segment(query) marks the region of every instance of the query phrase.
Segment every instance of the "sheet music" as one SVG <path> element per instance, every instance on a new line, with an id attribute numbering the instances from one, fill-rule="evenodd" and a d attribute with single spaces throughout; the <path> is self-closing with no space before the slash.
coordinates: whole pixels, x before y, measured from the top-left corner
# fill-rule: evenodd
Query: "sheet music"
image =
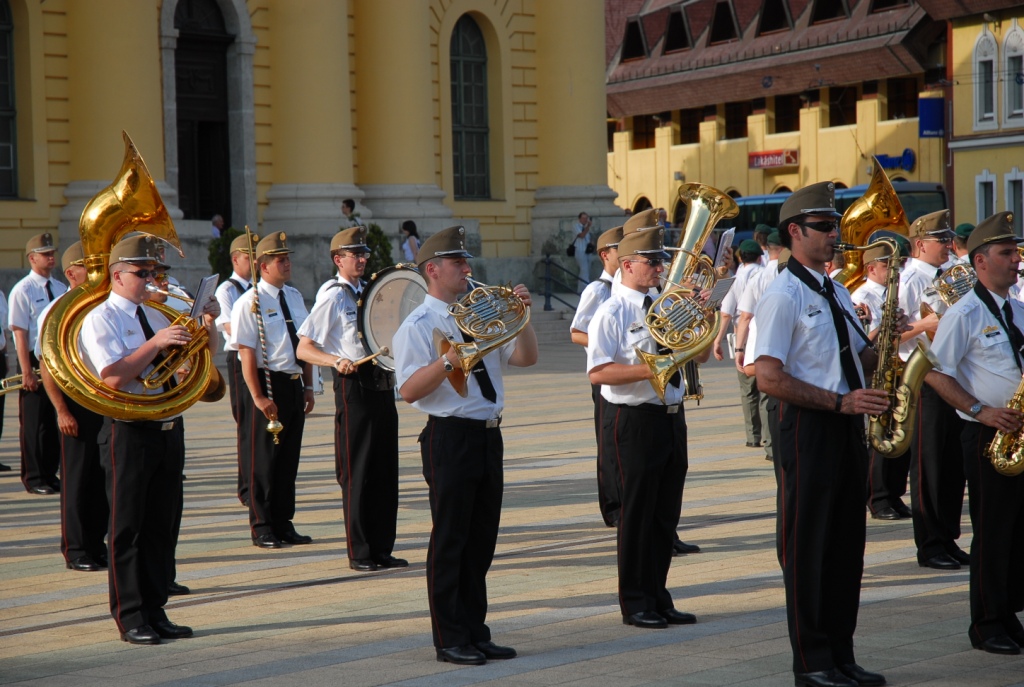
<path id="1" fill-rule="evenodd" d="M 715 309 L 716 310 L 720 308 L 721 304 L 725 297 L 731 289 L 735 280 L 734 276 L 728 278 L 718 280 L 715 285 L 708 300 L 706 307 Z"/>
<path id="2" fill-rule="evenodd" d="M 199 286 L 196 291 L 196 296 L 190 312 L 190 317 L 194 319 L 199 319 L 206 304 L 211 300 L 215 300 L 215 294 L 219 279 L 219 275 L 213 274 L 202 279 Z"/>
<path id="3" fill-rule="evenodd" d="M 722 235 L 718 247 L 713 267 L 717 268 L 726 264 L 726 258 L 731 250 L 735 235 L 735 228 L 728 228 Z"/>

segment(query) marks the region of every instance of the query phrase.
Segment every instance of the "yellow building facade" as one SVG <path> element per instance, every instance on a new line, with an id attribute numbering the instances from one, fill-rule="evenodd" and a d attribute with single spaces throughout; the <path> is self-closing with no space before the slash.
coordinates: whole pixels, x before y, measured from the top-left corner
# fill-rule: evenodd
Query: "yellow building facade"
<path id="1" fill-rule="evenodd" d="M 63 246 L 76 239 L 78 218 L 85 203 L 117 174 L 122 153 L 120 131 L 127 130 L 146 159 L 185 245 L 187 258 L 176 266 L 186 278 L 205 271 L 212 213 L 222 213 L 234 227 L 249 225 L 257 232 L 287 231 L 303 269 L 294 281 L 305 293 L 331 274 L 327 245 L 341 220 L 340 201 L 354 198 L 361 221 L 376 223 L 397 243 L 400 223 L 413 219 L 423 237 L 451 224 L 465 224 L 484 279 L 528 279 L 545 244 L 562 241 L 568 223 L 582 210 L 611 222 L 622 215 L 606 182 L 603 59 L 605 5 L 599 0 L 49 0 L 0 0 L 0 42 L 7 41 L 9 74 L 8 140 L 0 140 L 0 206 L 0 268 L 23 274 L 25 240 L 43 230 L 57 231 Z"/>

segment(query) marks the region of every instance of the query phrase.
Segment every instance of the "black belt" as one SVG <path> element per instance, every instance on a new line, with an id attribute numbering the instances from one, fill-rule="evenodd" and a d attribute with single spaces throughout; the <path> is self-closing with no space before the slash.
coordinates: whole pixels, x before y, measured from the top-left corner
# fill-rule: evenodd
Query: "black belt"
<path id="1" fill-rule="evenodd" d="M 271 377 L 279 379 L 296 380 L 300 380 L 302 377 L 302 373 L 291 373 L 275 371 L 270 371 Z M 259 374 L 266 374 L 262 368 L 258 370 Z"/>
<path id="2" fill-rule="evenodd" d="M 501 417 L 485 420 L 472 419 L 450 416 L 439 416 L 429 415 L 429 420 L 436 422 L 480 429 L 487 429 L 500 427 L 501 422 Z"/>
<path id="3" fill-rule="evenodd" d="M 172 429 L 179 424 L 180 418 L 173 418 L 175 419 L 164 421 L 128 421 L 114 420 L 114 422 L 129 425 L 136 428 L 159 431 L 167 431 Z"/>
<path id="4" fill-rule="evenodd" d="M 639 410 L 650 413 L 663 414 L 678 414 L 681 404 L 666 405 L 650 403 L 644 403 L 636 405 L 609 403 L 610 405 L 618 408 Z"/>

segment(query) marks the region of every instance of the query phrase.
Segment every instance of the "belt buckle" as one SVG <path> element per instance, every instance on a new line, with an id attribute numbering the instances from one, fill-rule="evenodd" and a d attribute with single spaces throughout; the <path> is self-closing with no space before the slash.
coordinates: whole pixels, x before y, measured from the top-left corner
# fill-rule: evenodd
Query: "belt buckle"
<path id="1" fill-rule="evenodd" d="M 160 431 L 168 431 L 174 428 L 174 421 L 173 421 L 168 421 L 161 423 L 160 427 Z"/>
<path id="2" fill-rule="evenodd" d="M 679 404 L 672 405 L 666 406 L 666 413 L 671 415 L 672 414 L 677 414 L 679 410 Z"/>
<path id="3" fill-rule="evenodd" d="M 297 373 L 295 374 L 291 374 L 289 378 L 291 380 L 297 380 L 301 378 L 302 374 L 301 373 Z"/>
<path id="4" fill-rule="evenodd" d="M 500 425 L 501 417 L 489 419 L 485 421 L 485 428 L 495 428 Z"/>

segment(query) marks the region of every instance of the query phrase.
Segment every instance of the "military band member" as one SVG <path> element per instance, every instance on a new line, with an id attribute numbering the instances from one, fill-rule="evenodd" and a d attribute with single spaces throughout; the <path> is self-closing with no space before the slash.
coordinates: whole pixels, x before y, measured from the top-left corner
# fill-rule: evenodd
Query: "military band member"
<path id="1" fill-rule="evenodd" d="M 38 361 L 34 352 L 38 335 L 38 315 L 55 298 L 67 290 L 66 286 L 50 276 L 55 264 L 55 249 L 50 232 L 33 236 L 27 243 L 25 249 L 31 272 L 11 289 L 9 296 L 9 327 L 12 331 L 17 355 L 18 371 L 22 376 L 23 386 L 19 393 L 19 407 L 21 462 L 21 479 L 26 491 L 33 494 L 46 495 L 59 492 L 60 484 L 57 475 L 60 460 L 59 437 L 55 411 L 34 370 L 38 369 Z"/>
<path id="2" fill-rule="evenodd" d="M 515 339 L 485 355 L 466 378 L 467 396 L 461 396 L 450 383 L 450 376 L 460 363 L 452 348 L 439 357 L 432 341 L 435 328 L 459 340 L 463 337 L 447 307 L 466 295 L 470 270 L 464 245 L 465 229 L 459 225 L 438 232 L 422 243 L 415 260 L 428 285 L 427 299 L 406 318 L 393 339 L 398 386 L 403 399 L 429 416 L 419 438 L 424 476 L 427 483 L 433 525 L 426 560 L 428 596 L 437 661 L 479 665 L 490 659 L 509 659 L 517 656 L 514 649 L 493 644 L 486 620 L 487 601 L 485 577 L 493 557 L 499 525 L 503 487 L 503 446 L 500 424 L 504 401 L 503 369 L 508 365 L 526 368 L 537 361 L 537 339 L 531 325 L 527 324 Z M 527 307 L 532 303 L 529 291 L 521 284 L 512 289 Z"/>
<path id="3" fill-rule="evenodd" d="M 4 324 L 8 322 L 8 312 L 9 308 L 4 292 L 0 289 L 0 379 L 8 377 L 7 345 L 7 341 Z M 4 411 L 6 395 L 0 394 L 0 437 L 2 437 Z M 11 467 L 3 463 L 0 463 L 0 472 L 11 471 Z"/>
<path id="4" fill-rule="evenodd" d="M 969 639 L 975 648 L 998 654 L 1018 654 L 1024 645 L 1024 630 L 1017 616 L 1024 608 L 1024 594 L 1019 580 L 1024 558 L 1024 475 L 1009 476 L 998 473 L 985 453 L 997 430 L 1020 437 L 1023 416 L 1019 408 L 1006 408 L 1021 381 L 1024 338 L 1020 328 L 1024 320 L 1024 307 L 1009 295 L 1010 287 L 1016 283 L 1020 260 L 1011 212 L 1000 212 L 980 222 L 966 243 L 979 282 L 942 316 L 932 349 L 942 367 L 929 373 L 926 381 L 965 419 L 962 440 L 973 534 L 970 557 L 970 614 Z"/>
<path id="5" fill-rule="evenodd" d="M 873 450 L 869 450 L 868 506 L 872 519 L 893 520 L 911 517 L 911 512 L 902 499 L 907 490 L 907 479 L 910 460 L 910 451 L 896 457 L 884 457 Z M 862 257 L 864 266 L 865 281 L 851 296 L 854 305 L 863 308 L 869 315 L 869 337 L 876 333 L 881 324 L 883 309 L 887 295 L 887 276 L 889 267 L 890 251 L 884 244 L 865 250 Z"/>
<path id="6" fill-rule="evenodd" d="M 298 332 L 300 339 L 297 353 L 300 359 L 311 364 L 332 367 L 335 371 L 335 476 L 342 489 L 345 527 L 350 568 L 361 571 L 408 566 L 408 561 L 392 556 L 396 535 L 398 500 L 398 417 L 395 403 L 393 374 L 371 363 L 356 366 L 356 361 L 369 355 L 357 327 L 357 306 L 364 284 L 361 279 L 371 250 L 365 244 L 366 230 L 363 226 L 339 231 L 331 240 L 331 256 L 340 273 L 336 285 L 318 301 Z"/>
<path id="7" fill-rule="evenodd" d="M 910 483 L 912 515 L 919 566 L 945 570 L 958 569 L 969 562 L 969 557 L 955 542 L 959 536 L 965 481 L 960 437 L 964 421 L 927 383 L 921 389 L 915 432 L 910 449 Z M 942 273 L 954 235 L 950 227 L 949 212 L 945 210 L 922 216 L 912 223 L 909 236 L 914 259 L 908 260 L 901 275 L 899 304 L 910 320 L 911 330 L 903 335 L 899 355 L 905 362 L 919 342 L 929 346 L 925 333 L 935 331 L 938 320 L 935 314 L 921 315 L 922 302 L 940 314 L 944 307 L 933 284 L 934 279 Z"/>
<path id="8" fill-rule="evenodd" d="M 649 353 L 659 353 L 658 346 L 643 321 L 652 302 L 649 290 L 659 284 L 664 262 L 670 259 L 663 246 L 664 229 L 659 228 L 628 234 L 619 244 L 620 284 L 614 285 L 611 296 L 598 310 L 589 326 L 588 371 L 592 384 L 600 384 L 604 401 L 602 434 L 603 454 L 617 460 L 620 476 L 621 501 L 617 550 L 620 608 L 624 623 L 643 628 L 662 628 L 670 624 L 696 623 L 696 616 L 676 610 L 666 586 L 680 512 L 684 482 L 687 469 L 686 427 L 681 405 L 683 393 L 677 376 L 667 386 L 663 404 L 651 384 L 652 371 L 636 354 L 637 346 Z M 707 349 L 697 359 L 705 362 L 711 351 Z"/>
<path id="9" fill-rule="evenodd" d="M 41 340 L 37 337 L 35 355 L 40 361 L 40 379 L 55 410 L 60 433 L 61 511 L 61 551 L 68 569 L 79 571 L 96 571 L 107 567 L 107 550 L 105 540 L 108 526 L 109 510 L 105 488 L 105 476 L 99 453 L 98 436 L 103 424 L 103 417 L 68 398 L 56 383 L 42 359 Z M 75 242 L 62 254 L 62 269 L 72 289 L 86 282 L 87 276 L 81 242 Z M 63 295 L 58 297 L 44 308 L 38 319 L 38 330 L 42 331 L 47 314 Z"/>
<path id="10" fill-rule="evenodd" d="M 226 354 L 228 393 L 233 418 L 236 423 L 236 435 L 238 470 L 237 481 L 237 497 L 243 505 L 248 506 L 251 447 L 249 443 L 248 422 L 242 415 L 243 406 L 242 395 L 248 393 L 238 362 L 238 350 L 232 336 L 231 317 L 233 306 L 236 300 L 252 287 L 251 279 L 250 252 L 260 239 L 256 234 L 236 236 L 230 245 L 230 257 L 232 265 L 232 275 L 217 287 L 215 294 L 220 306 L 220 314 L 216 323 L 224 338 L 224 350 Z"/>
<path id="11" fill-rule="evenodd" d="M 124 641 L 136 644 L 158 644 L 161 639 L 191 637 L 192 629 L 169 622 L 163 607 L 167 602 L 174 551 L 174 522 L 181 494 L 181 474 L 184 457 L 182 416 L 156 421 L 123 421 L 106 418 L 98 439 L 111 511 L 109 527 L 109 582 L 111 611 Z M 144 306 L 148 296 L 146 288 L 167 266 L 159 262 L 159 240 L 143 233 L 119 241 L 109 254 L 111 293 L 105 302 L 88 313 L 82 322 L 81 346 L 89 369 L 109 387 L 132 393 L 162 393 L 162 389 L 146 390 L 139 380 L 170 347 L 186 345 L 192 338 L 184 326 L 172 325 L 160 311 Z M 213 346 L 216 342 L 215 318 L 217 305 L 212 303 L 202 318 Z"/>
<path id="12" fill-rule="evenodd" d="M 617 246 L 622 237 L 624 229 L 620 226 L 603 232 L 598 238 L 596 251 L 603 264 L 603 271 L 600 277 L 584 289 L 570 327 L 571 341 L 586 348 L 588 344 L 588 327 L 597 309 L 610 295 L 618 268 Z M 618 523 L 619 499 L 619 478 L 615 462 L 604 458 L 602 454 L 601 427 L 601 411 L 603 403 L 599 385 L 592 384 L 592 398 L 594 402 L 594 412 L 597 453 L 597 476 L 599 508 L 606 526 L 613 527 Z"/>
<path id="13" fill-rule="evenodd" d="M 239 364 L 249 393 L 241 395 L 251 443 L 251 458 L 249 496 L 249 516 L 252 542 L 259 548 L 279 548 L 284 544 L 310 544 L 313 538 L 297 533 L 292 522 L 295 512 L 295 489 L 305 417 L 312 410 L 314 403 L 311 366 L 297 358 L 298 330 L 308 315 L 300 291 L 286 284 L 291 278 L 290 252 L 284 232 L 275 232 L 259 241 L 255 251 L 260 278 L 258 287 L 250 290 L 237 299 L 232 310 L 231 331 L 239 352 Z M 256 315 L 252 310 L 254 295 L 257 291 L 264 325 L 267 359 L 263 357 Z M 277 445 L 266 428 L 269 420 L 277 420 L 283 424 Z M 266 388 L 266 369 L 270 369 L 271 399 Z"/>
<path id="14" fill-rule="evenodd" d="M 884 676 L 863 670 L 854 660 L 853 638 L 858 612 L 866 529 L 864 514 L 867 457 L 864 439 L 864 413 L 876 414 L 888 408 L 886 392 L 864 388 L 864 369 L 872 369 L 876 360 L 856 319 L 848 291 L 825 274 L 826 262 L 833 258 L 840 215 L 835 209 L 833 183 L 825 182 L 809 185 L 791 195 L 781 207 L 780 239 L 792 252 L 787 268 L 769 286 L 756 307 L 757 337 L 752 355 L 760 388 L 778 401 L 779 426 L 775 455 L 777 483 L 777 550 L 785 584 L 787 615 L 796 684 L 820 687 L 849 687 L 885 684 Z"/>
<path id="15" fill-rule="evenodd" d="M 954 264 L 970 265 L 969 255 L 966 246 L 967 241 L 976 226 L 969 223 L 960 223 L 954 230 L 954 237 L 952 247 L 952 254 L 950 259 L 944 267 L 947 269 Z"/>

